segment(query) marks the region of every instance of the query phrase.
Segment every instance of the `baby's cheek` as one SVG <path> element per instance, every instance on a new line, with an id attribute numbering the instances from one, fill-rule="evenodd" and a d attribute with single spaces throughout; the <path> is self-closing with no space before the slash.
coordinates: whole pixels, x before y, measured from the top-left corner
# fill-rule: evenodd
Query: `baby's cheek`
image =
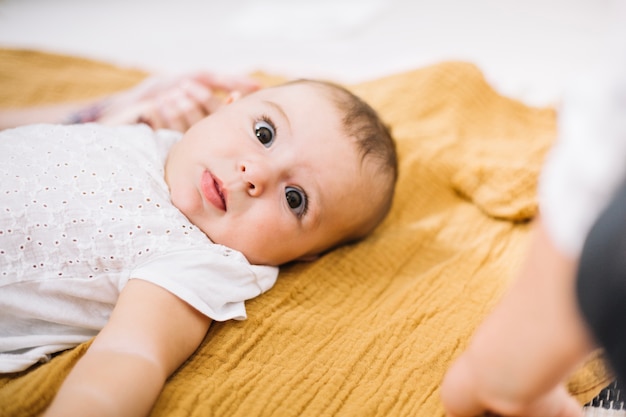
<path id="1" fill-rule="evenodd" d="M 307 252 L 307 238 L 300 239 L 294 238 L 294 232 L 275 227 L 273 228 L 263 228 L 263 231 L 259 233 L 258 238 L 250 245 L 256 258 L 265 260 L 264 264 L 275 265 L 280 265 L 295 260 Z"/>
<path id="2" fill-rule="evenodd" d="M 170 197 L 173 204 L 179 210 L 193 223 L 193 217 L 200 215 L 203 211 L 203 203 L 198 191 L 192 188 L 182 189 L 179 187 L 171 189 Z"/>

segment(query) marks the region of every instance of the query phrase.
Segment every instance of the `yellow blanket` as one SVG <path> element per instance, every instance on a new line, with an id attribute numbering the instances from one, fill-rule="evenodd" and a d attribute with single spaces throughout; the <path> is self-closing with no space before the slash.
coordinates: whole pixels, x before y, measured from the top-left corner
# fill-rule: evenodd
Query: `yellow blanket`
<path id="1" fill-rule="evenodd" d="M 555 136 L 555 110 L 531 108 L 495 93 L 474 65 L 453 61 L 352 86 L 353 90 L 377 108 L 396 136 L 400 158 L 400 177 L 391 215 L 371 237 L 356 245 L 340 248 L 315 262 L 284 267 L 273 290 L 248 303 L 249 320 L 241 322 L 214 323 L 196 354 L 169 380 L 151 415 L 156 416 L 429 416 L 443 416 L 438 389 L 447 367 L 466 345 L 473 331 L 503 293 L 518 267 L 526 248 L 530 219 L 537 213 L 536 184 L 543 158 Z M 144 72 L 87 60 L 29 51 L 0 50 L 0 106 L 20 106 L 91 97 L 131 86 L 146 76 Z M 31 416 L 48 404 L 65 375 L 87 347 L 83 344 L 26 373 L 0 378 L 0 416 Z M 582 403 L 591 399 L 610 379 L 598 357 L 587 364 L 573 376 L 568 386 Z"/>

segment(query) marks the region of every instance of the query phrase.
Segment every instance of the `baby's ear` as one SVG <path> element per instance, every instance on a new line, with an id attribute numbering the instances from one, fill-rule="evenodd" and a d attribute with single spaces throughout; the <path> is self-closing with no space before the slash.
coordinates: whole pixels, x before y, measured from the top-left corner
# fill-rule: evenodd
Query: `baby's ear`
<path id="1" fill-rule="evenodd" d="M 241 92 L 237 91 L 233 91 L 229 93 L 225 100 L 225 104 L 230 104 L 235 101 L 237 100 L 242 96 Z"/>
<path id="2" fill-rule="evenodd" d="M 306 255 L 297 259 L 297 261 L 304 262 L 311 262 L 316 260 L 321 256 L 319 255 Z"/>

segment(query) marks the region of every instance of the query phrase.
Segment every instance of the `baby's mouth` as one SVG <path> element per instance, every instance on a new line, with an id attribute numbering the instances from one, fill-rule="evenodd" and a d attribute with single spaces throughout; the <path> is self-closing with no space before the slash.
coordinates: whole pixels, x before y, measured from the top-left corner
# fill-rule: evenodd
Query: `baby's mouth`
<path id="1" fill-rule="evenodd" d="M 212 175 L 207 169 L 202 175 L 201 184 L 202 193 L 207 201 L 217 208 L 223 211 L 226 211 L 226 200 L 225 193 L 222 187 L 221 181 L 217 178 Z"/>

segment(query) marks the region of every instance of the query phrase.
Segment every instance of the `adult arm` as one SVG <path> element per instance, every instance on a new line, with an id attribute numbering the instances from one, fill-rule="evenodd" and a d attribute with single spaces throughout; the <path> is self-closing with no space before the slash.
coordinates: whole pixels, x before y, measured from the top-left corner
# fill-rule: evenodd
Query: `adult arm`
<path id="1" fill-rule="evenodd" d="M 72 370 L 44 415 L 48 417 L 57 416 L 143 416 L 148 414 L 157 398 L 166 380 L 196 349 L 204 338 L 211 320 L 166 290 L 154 284 L 138 279 L 131 279 L 123 289 L 108 323 L 98 335 L 88 350 Z"/>
<path id="2" fill-rule="evenodd" d="M 442 399 L 448 417 L 466 417 L 475 416 L 487 411 L 505 416 L 546 417 L 567 417 L 582 416 L 581 406 L 566 392 L 563 382 L 575 368 L 595 347 L 593 340 L 578 309 L 575 288 L 576 262 L 559 251 L 553 244 L 539 219 L 535 226 L 528 256 L 518 278 L 510 290 L 476 332 L 468 348 L 455 362 L 445 376 L 441 390 Z"/>
<path id="3" fill-rule="evenodd" d="M 597 265 L 607 265 L 608 259 L 620 259 L 618 246 L 607 237 L 621 238 L 618 220 L 625 218 L 622 205 L 604 227 L 611 232 L 592 239 L 580 262 L 579 279 L 589 285 L 576 297 L 577 260 L 591 227 L 626 174 L 624 159 L 626 149 L 624 116 L 626 108 L 626 2 L 615 1 L 609 11 L 614 21 L 605 41 L 597 47 L 604 52 L 584 77 L 576 78 L 566 91 L 559 117 L 559 138 L 548 158 L 540 184 L 540 203 L 543 220 L 539 220 L 525 266 L 510 291 L 478 330 L 468 349 L 453 365 L 444 379 L 442 397 L 448 416 L 457 417 L 475 415 L 486 410 L 504 415 L 529 416 L 581 416 L 581 409 L 562 387 L 562 382 L 574 368 L 594 347 L 589 329 L 579 310 L 579 302 L 588 319 L 595 316 L 601 320 L 624 317 L 619 311 L 609 307 L 608 300 L 619 306 L 625 302 L 613 286 L 623 281 L 606 282 L 623 275 L 597 269 Z M 589 320 L 590 325 L 597 331 L 599 323 Z M 617 348 L 617 358 L 623 357 L 623 349 Z M 606 347 L 607 340 L 597 337 Z"/>

